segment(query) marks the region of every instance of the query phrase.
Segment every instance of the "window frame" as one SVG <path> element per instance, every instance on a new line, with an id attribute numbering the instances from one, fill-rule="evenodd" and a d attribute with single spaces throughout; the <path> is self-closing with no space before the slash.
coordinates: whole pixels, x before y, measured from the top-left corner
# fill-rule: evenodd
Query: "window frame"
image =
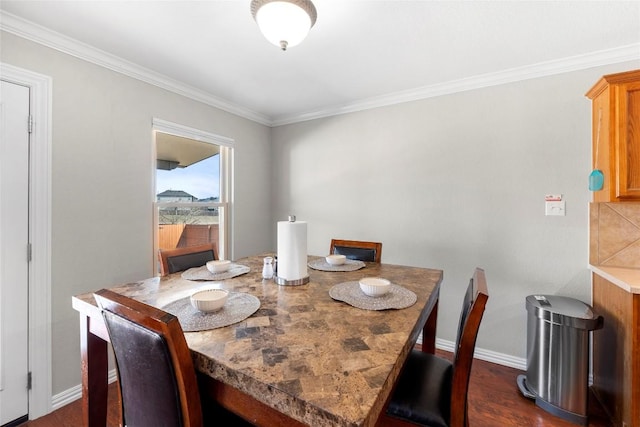
<path id="1" fill-rule="evenodd" d="M 153 244 L 152 271 L 156 271 L 158 247 L 159 208 L 182 207 L 214 207 L 218 208 L 219 234 L 218 258 L 223 259 L 232 259 L 232 248 L 231 223 L 233 215 L 233 149 L 235 141 L 231 138 L 167 121 L 154 117 L 152 125 L 153 136 L 152 163 L 153 167 L 152 178 L 153 233 Z M 169 134 L 219 146 L 220 166 L 220 193 L 218 201 L 204 204 L 200 202 L 189 203 L 181 202 L 157 202 L 156 171 L 156 160 L 157 156 L 156 141 L 156 136 L 158 132 Z"/>

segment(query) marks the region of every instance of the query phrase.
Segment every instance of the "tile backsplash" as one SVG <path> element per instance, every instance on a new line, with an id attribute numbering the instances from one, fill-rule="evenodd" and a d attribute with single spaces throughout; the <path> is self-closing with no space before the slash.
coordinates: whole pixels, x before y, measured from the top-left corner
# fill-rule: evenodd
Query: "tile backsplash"
<path id="1" fill-rule="evenodd" d="M 590 203 L 590 212 L 589 261 L 591 265 L 634 268 L 640 269 L 640 203 L 628 202 L 620 202 L 616 203 Z"/>

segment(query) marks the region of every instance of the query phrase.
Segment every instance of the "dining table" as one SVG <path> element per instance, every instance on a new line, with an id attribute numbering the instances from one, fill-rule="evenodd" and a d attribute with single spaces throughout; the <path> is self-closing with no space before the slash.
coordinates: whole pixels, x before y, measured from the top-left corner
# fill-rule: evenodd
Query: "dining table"
<path id="1" fill-rule="evenodd" d="M 279 285 L 272 279 L 262 278 L 263 258 L 271 254 L 261 254 L 232 261 L 234 266 L 243 268 L 239 275 L 218 280 L 215 275 L 208 277 L 204 267 L 116 286 L 108 289 L 172 313 L 180 306 L 178 315 L 199 378 L 204 384 L 202 393 L 254 424 L 260 426 L 338 426 L 342 427 L 375 426 L 389 399 L 407 356 L 422 336 L 421 351 L 434 353 L 439 294 L 443 270 L 381 263 L 349 261 L 349 271 L 343 271 L 326 263 L 323 256 L 308 256 L 308 282 L 300 285 Z M 84 426 L 106 426 L 107 413 L 109 336 L 100 310 L 91 292 L 72 297 L 72 305 L 80 315 L 82 396 Z M 198 289 L 221 288 L 231 292 L 229 300 L 222 309 L 232 313 L 231 295 L 258 302 L 244 319 L 232 318 L 228 325 L 210 327 L 197 323 L 185 328 L 183 321 L 189 296 Z M 366 277 L 378 277 L 390 280 L 394 291 L 382 297 L 365 296 L 358 287 L 359 280 Z"/>

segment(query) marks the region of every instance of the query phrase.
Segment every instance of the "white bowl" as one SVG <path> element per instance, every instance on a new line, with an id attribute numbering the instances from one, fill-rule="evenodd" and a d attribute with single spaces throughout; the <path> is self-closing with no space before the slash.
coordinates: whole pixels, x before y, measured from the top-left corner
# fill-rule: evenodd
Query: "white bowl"
<path id="1" fill-rule="evenodd" d="M 194 292 L 190 297 L 190 301 L 193 307 L 200 311 L 207 312 L 212 312 L 221 309 L 227 301 L 229 292 L 227 290 L 219 289 L 207 289 Z"/>
<path id="2" fill-rule="evenodd" d="M 231 265 L 231 261 L 227 260 L 214 260 L 212 261 L 207 261 L 206 265 L 208 269 L 211 273 L 219 273 L 227 271 L 230 267 Z"/>
<path id="3" fill-rule="evenodd" d="M 340 265 L 344 264 L 346 260 L 346 255 L 333 254 L 329 255 L 325 258 L 328 264 L 333 265 Z"/>
<path id="4" fill-rule="evenodd" d="M 364 278 L 359 280 L 359 284 L 361 289 L 366 295 L 374 297 L 381 296 L 389 292 L 391 285 L 390 281 L 382 278 L 372 277 Z"/>

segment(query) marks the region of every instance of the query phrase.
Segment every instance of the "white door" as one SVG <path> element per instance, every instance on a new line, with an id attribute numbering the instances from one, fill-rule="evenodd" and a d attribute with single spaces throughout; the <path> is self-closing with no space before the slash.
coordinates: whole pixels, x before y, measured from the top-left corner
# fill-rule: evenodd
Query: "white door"
<path id="1" fill-rule="evenodd" d="M 28 414 L 28 254 L 29 197 L 29 87 L 1 81 L 0 94 L 0 426 Z"/>

